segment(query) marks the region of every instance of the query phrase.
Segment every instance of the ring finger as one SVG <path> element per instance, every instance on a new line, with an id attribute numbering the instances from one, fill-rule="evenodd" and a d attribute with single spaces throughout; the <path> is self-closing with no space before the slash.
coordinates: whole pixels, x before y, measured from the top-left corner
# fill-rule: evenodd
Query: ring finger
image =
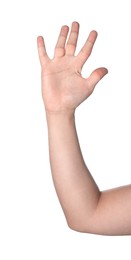
<path id="1" fill-rule="evenodd" d="M 69 29 L 69 27 L 65 25 L 66 26 L 62 26 L 58 39 L 57 43 L 56 44 L 54 55 L 54 57 L 60 57 L 65 55 L 65 44 Z"/>

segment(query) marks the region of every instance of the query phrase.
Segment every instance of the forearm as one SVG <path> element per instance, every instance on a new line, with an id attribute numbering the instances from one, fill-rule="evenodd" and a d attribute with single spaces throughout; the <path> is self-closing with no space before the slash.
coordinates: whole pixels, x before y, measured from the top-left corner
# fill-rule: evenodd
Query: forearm
<path id="1" fill-rule="evenodd" d="M 47 115 L 48 134 L 49 140 L 49 151 L 51 168 L 54 184 L 57 194 L 65 215 L 68 224 L 71 228 L 82 231 L 86 222 L 86 228 L 89 224 L 98 202 L 100 194 L 99 188 L 97 186 L 85 164 L 81 151 L 77 135 L 75 124 L 75 114 L 65 114 L 55 114 Z"/>

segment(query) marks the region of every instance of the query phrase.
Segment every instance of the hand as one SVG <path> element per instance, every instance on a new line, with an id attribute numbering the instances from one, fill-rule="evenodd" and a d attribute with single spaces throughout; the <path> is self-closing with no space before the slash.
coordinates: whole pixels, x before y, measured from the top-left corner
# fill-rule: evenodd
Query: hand
<path id="1" fill-rule="evenodd" d="M 73 22 L 72 25 L 71 30 L 68 41 L 66 42 L 67 37 L 69 29 L 69 26 L 62 26 L 55 49 L 53 59 L 50 59 L 47 54 L 45 46 L 43 37 L 41 36 L 37 37 L 37 41 L 38 51 L 41 67 L 42 93 L 43 100 L 45 105 L 46 113 L 59 113 L 69 111 L 74 111 L 84 100 L 90 96 L 94 89 L 96 85 L 108 72 L 106 68 L 99 68 L 93 71 L 88 78 L 83 78 L 81 75 L 81 71 L 83 66 L 89 57 L 91 53 L 94 44 L 97 37 L 97 31 L 91 31 L 84 45 L 78 55 L 74 57 L 79 31 L 79 25 L 77 22 Z"/>

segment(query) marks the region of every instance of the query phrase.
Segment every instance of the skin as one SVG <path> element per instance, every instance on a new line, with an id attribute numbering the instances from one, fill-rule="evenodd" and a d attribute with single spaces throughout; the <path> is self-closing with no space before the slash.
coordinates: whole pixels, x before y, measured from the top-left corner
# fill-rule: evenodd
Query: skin
<path id="1" fill-rule="evenodd" d="M 38 53 L 41 66 L 42 98 L 43 98 L 46 114 L 48 133 L 49 149 L 50 163 L 53 181 L 56 191 L 59 200 L 69 227 L 75 231 L 103 235 L 131 235 L 131 185 L 124 186 L 109 190 L 101 191 L 95 182 L 84 161 L 80 147 L 76 129 L 75 118 L 75 112 L 77 107 L 92 94 L 97 84 L 108 72 L 104 67 L 95 69 L 88 78 L 83 78 L 81 74 L 82 68 L 85 63 L 88 59 L 92 51 L 92 49 L 97 37 L 97 31 L 91 31 L 85 43 L 76 57 L 75 54 L 79 31 L 79 23 L 73 21 L 68 39 L 67 38 L 69 30 L 69 26 L 62 26 L 55 48 L 53 60 L 49 58 L 46 49 L 43 37 L 38 35 L 37 40 Z"/>

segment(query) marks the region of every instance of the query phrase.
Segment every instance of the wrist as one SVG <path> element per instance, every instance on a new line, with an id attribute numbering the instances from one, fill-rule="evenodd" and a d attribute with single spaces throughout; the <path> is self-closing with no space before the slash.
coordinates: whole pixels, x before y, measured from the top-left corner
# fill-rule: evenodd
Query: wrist
<path id="1" fill-rule="evenodd" d="M 63 111 L 65 110 L 57 112 L 55 111 L 47 111 L 46 109 L 45 113 L 46 111 L 46 116 L 47 120 L 51 118 L 74 118 L 75 112 L 75 110 L 69 110 L 67 111 L 68 110 Z"/>
<path id="2" fill-rule="evenodd" d="M 71 126 L 75 124 L 75 113 L 71 112 L 73 113 L 70 112 L 66 113 L 68 112 L 52 113 L 47 113 L 46 111 L 46 116 L 47 124 L 48 128 L 54 128 L 54 127 L 60 130 L 62 125 L 63 128 L 63 126 L 66 127 L 69 125 L 71 125 Z"/>

